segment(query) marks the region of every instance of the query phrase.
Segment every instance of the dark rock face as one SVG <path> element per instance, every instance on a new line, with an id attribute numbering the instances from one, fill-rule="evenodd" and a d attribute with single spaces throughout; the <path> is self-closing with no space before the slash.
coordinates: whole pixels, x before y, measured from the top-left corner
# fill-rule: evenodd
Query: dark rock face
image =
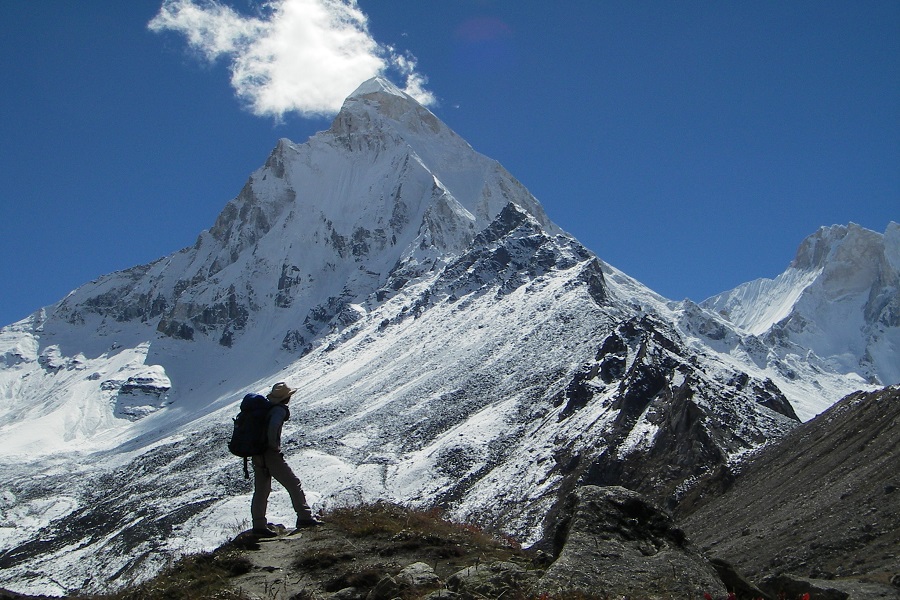
<path id="1" fill-rule="evenodd" d="M 786 573 L 822 579 L 854 577 L 887 581 L 900 570 L 897 550 L 900 546 L 900 435 L 900 387 L 893 386 L 877 392 L 852 394 L 751 458 L 726 494 L 680 504 L 677 513 L 686 532 L 710 554 L 732 563 L 754 580 Z"/>
<path id="2" fill-rule="evenodd" d="M 798 598 L 808 595 L 816 600 L 895 600 L 900 598 L 900 588 L 892 587 L 888 585 L 876 583 L 844 580 L 840 581 L 832 581 L 798 577 L 787 575 L 777 575 L 765 578 L 760 585 L 772 598 Z"/>
<path id="3" fill-rule="evenodd" d="M 573 267 L 580 261 L 589 258 L 589 253 L 584 247 L 569 239 L 549 236 L 536 220 L 511 202 L 501 212 L 489 227 L 475 236 L 470 250 L 448 265 L 435 288 L 454 297 L 460 297 L 470 292 L 482 292 L 500 287 L 496 292 L 498 296 L 508 294 L 553 269 L 565 270 Z M 589 273 L 581 273 L 581 282 L 586 284 L 591 294 L 602 305 L 607 297 L 600 263 L 594 260 Z"/>
<path id="4" fill-rule="evenodd" d="M 794 411 L 779 389 L 771 381 L 754 378 L 742 372 L 724 372 L 710 376 L 702 366 L 702 358 L 690 351 L 674 330 L 655 318 L 642 316 L 622 321 L 599 345 L 594 360 L 582 366 L 556 400 L 563 407 L 559 414 L 560 422 L 570 418 L 593 403 L 606 401 L 617 414 L 606 430 L 598 435 L 597 451 L 563 457 L 568 470 L 561 497 L 578 485 L 621 486 L 637 491 L 670 508 L 675 506 L 695 483 L 715 475 L 728 477 L 728 456 L 737 451 L 745 451 L 782 436 L 798 424 Z M 640 441 L 636 441 L 641 430 L 649 432 Z"/>
<path id="5" fill-rule="evenodd" d="M 166 395 L 170 388 L 168 381 L 161 381 L 152 377 L 141 377 L 129 377 L 126 381 L 110 380 L 104 381 L 101 385 L 102 390 L 113 392 L 112 400 L 115 404 L 114 414 L 119 417 L 136 420 L 148 415 L 168 404 Z"/>
<path id="6" fill-rule="evenodd" d="M 769 596 L 753 583 L 749 581 L 728 562 L 720 559 L 711 559 L 710 563 L 716 571 L 718 575 L 730 593 L 734 593 L 739 598 L 746 598 L 772 600 Z"/>
<path id="7" fill-rule="evenodd" d="M 726 591 L 714 568 L 694 549 L 681 530 L 675 527 L 670 517 L 638 494 L 620 487 L 586 486 L 578 489 L 568 497 L 548 535 L 538 546 L 557 557 L 537 584 L 539 592 L 552 595 L 578 592 L 607 595 L 611 597 L 672 598 L 702 597 L 705 592 L 717 597 L 725 596 Z"/>
<path id="8" fill-rule="evenodd" d="M 292 295 L 292 289 L 301 283 L 303 279 L 300 273 L 300 267 L 286 263 L 282 265 L 281 275 L 278 281 L 277 288 L 278 292 L 275 298 L 275 305 L 280 308 L 290 308 L 293 301 Z"/>

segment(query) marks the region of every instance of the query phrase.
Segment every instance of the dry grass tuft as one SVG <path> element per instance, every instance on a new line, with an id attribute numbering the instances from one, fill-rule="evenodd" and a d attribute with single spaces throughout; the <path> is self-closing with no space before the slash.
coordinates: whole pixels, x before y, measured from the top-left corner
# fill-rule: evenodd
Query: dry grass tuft
<path id="1" fill-rule="evenodd" d="M 247 596 L 230 589 L 229 578 L 249 572 L 252 568 L 252 563 L 235 550 L 224 547 L 214 552 L 198 554 L 185 557 L 177 561 L 168 569 L 156 577 L 139 585 L 110 595 L 93 597 L 92 600 L 199 600 L 204 599 L 229 600 L 247 600 Z"/>

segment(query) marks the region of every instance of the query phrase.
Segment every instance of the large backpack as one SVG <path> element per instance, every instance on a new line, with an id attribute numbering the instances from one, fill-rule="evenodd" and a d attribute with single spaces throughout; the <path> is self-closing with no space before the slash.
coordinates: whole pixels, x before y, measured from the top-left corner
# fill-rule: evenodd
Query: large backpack
<path id="1" fill-rule="evenodd" d="M 244 458 L 244 477 L 249 478 L 247 459 L 252 456 L 264 454 L 268 446 L 267 431 L 269 412 L 273 405 L 266 397 L 259 394 L 250 393 L 243 398 L 240 408 L 240 412 L 234 419 L 234 425 L 232 435 L 227 447 L 231 453 Z"/>

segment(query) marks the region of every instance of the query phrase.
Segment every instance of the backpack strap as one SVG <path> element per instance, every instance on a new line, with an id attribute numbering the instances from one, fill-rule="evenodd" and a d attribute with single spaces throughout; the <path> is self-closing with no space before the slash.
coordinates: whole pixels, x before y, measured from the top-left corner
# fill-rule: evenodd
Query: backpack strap
<path id="1" fill-rule="evenodd" d="M 249 479 L 248 461 L 248 457 L 243 457 L 243 470 L 245 478 L 245 479 Z"/>
<path id="2" fill-rule="evenodd" d="M 273 404 L 269 411 L 269 414 L 276 409 L 282 409 L 285 414 L 283 420 L 284 421 L 290 420 L 290 412 L 289 407 L 281 403 Z"/>

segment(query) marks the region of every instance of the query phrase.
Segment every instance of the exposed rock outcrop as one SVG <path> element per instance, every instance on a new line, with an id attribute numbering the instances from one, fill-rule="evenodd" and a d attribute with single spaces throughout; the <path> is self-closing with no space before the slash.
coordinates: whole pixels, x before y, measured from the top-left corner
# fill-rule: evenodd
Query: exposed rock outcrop
<path id="1" fill-rule="evenodd" d="M 655 502 L 672 509 L 695 483 L 715 472 L 727 472 L 731 458 L 781 436 L 800 423 L 786 398 L 772 381 L 725 368 L 717 372 L 705 367 L 703 360 L 673 329 L 656 318 L 646 315 L 623 320 L 599 345 L 593 360 L 585 364 L 554 401 L 562 406 L 558 420 L 567 420 L 599 403 L 608 406 L 614 417 L 600 434 L 591 430 L 593 444 L 572 440 L 569 460 L 559 460 L 565 464 L 561 498 L 580 485 L 621 486 L 639 492 Z"/>
<path id="2" fill-rule="evenodd" d="M 790 598 L 807 596 L 816 600 L 895 600 L 900 598 L 900 588 L 877 583 L 850 580 L 840 581 L 833 581 L 798 577 L 787 575 L 778 575 L 765 578 L 760 585 L 773 597 L 780 598 L 785 597 Z"/>
<path id="3" fill-rule="evenodd" d="M 725 596 L 726 591 L 714 568 L 689 542 L 682 531 L 675 526 L 668 514 L 651 504 L 638 494 L 620 487 L 606 487 L 584 486 L 570 495 L 553 526 L 548 529 L 548 536 L 540 545 L 556 558 L 538 584 L 537 591 L 554 595 L 579 592 L 595 594 L 606 594 L 610 597 L 634 596 L 649 599 L 701 597 L 705 592 L 717 597 Z"/>

